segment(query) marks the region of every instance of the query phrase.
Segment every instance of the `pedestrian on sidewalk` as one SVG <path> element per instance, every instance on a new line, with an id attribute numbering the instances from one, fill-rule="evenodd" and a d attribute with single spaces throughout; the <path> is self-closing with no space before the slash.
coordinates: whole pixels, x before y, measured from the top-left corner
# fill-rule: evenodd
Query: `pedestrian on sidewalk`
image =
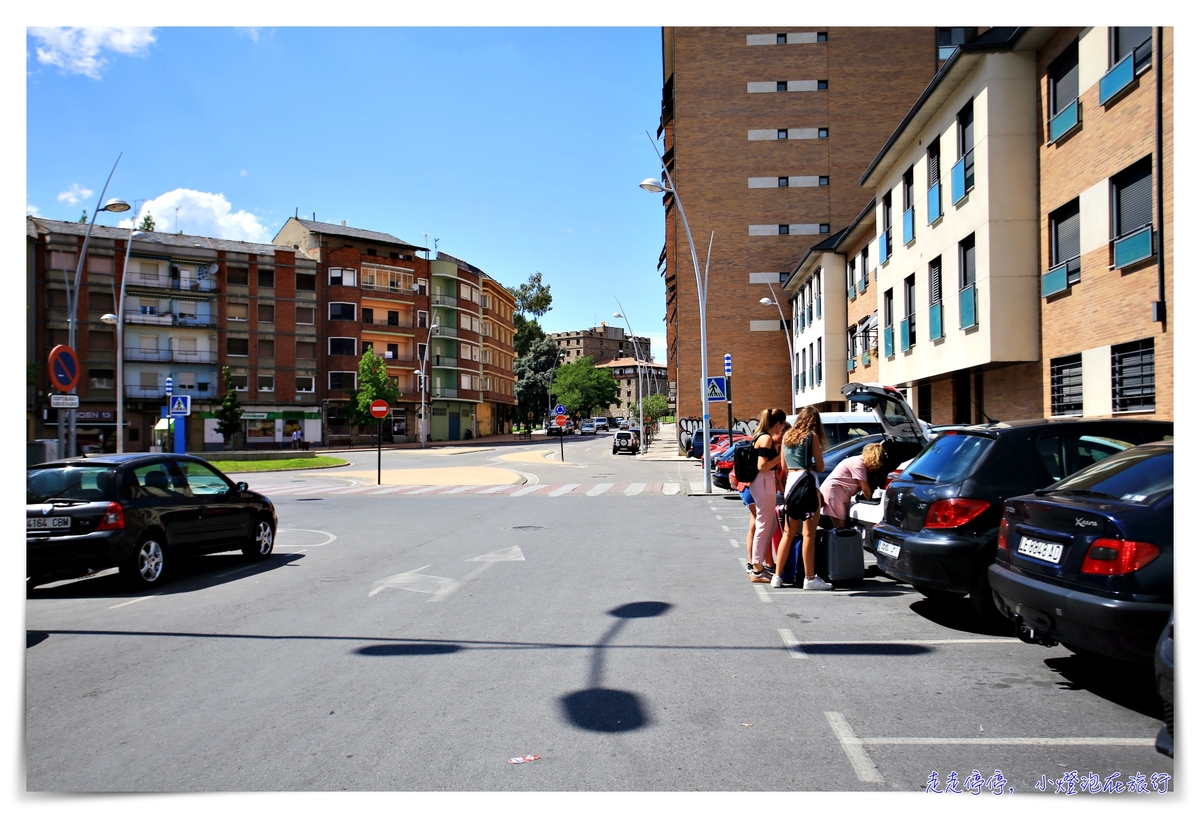
<path id="1" fill-rule="evenodd" d="M 784 493 L 786 510 L 785 531 L 780 543 L 778 562 L 785 565 L 790 551 L 798 535 L 802 533 L 801 554 L 805 575 L 802 587 L 807 590 L 830 590 L 833 586 L 815 574 L 815 554 L 817 527 L 822 503 L 814 472 L 824 470 L 823 449 L 827 439 L 816 407 L 808 406 L 801 410 L 794 425 L 783 437 L 783 459 L 787 474 Z M 781 586 L 781 580 L 777 575 L 772 583 L 773 587 Z"/>
<path id="2" fill-rule="evenodd" d="M 301 449 L 302 434 L 298 425 L 292 433 L 292 449 L 297 450 Z"/>
<path id="3" fill-rule="evenodd" d="M 777 477 L 775 471 L 780 461 L 780 454 L 773 436 L 780 433 L 786 421 L 786 414 L 779 408 L 764 409 L 760 416 L 752 445 L 757 457 L 758 473 L 749 486 L 755 507 L 755 527 L 751 560 L 751 582 L 769 583 L 773 574 L 767 564 L 771 558 L 772 541 L 777 525 L 775 506 L 777 491 Z"/>

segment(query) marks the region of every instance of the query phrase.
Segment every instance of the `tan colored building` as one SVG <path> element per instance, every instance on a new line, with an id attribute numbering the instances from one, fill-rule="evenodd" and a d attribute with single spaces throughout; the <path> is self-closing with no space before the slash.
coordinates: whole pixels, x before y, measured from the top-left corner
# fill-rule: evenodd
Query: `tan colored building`
<path id="1" fill-rule="evenodd" d="M 647 361 L 651 356 L 649 338 L 644 336 L 631 336 L 626 334 L 624 328 L 617 326 L 610 326 L 604 321 L 599 326 L 581 331 L 553 333 L 549 334 L 563 353 L 561 362 L 569 363 L 580 358 L 590 356 L 594 364 L 598 365 L 625 357 L 635 357 Z"/>
<path id="2" fill-rule="evenodd" d="M 626 357 L 597 365 L 609 369 L 619 388 L 617 401 L 609 406 L 607 414 L 612 417 L 631 417 L 634 413 L 633 408 L 636 407 L 639 387 L 639 367 L 640 369 L 642 399 L 654 394 L 668 395 L 667 369 L 664 365 L 641 361 L 631 357 Z"/>
<path id="3" fill-rule="evenodd" d="M 787 278 L 805 252 L 854 220 L 873 195 L 856 184 L 863 170 L 939 68 L 939 49 L 968 36 L 968 31 L 945 29 L 942 43 L 937 28 L 803 27 L 786 28 L 663 28 L 663 99 L 660 131 L 667 165 L 677 185 L 702 265 L 713 234 L 706 315 L 709 375 L 722 375 L 724 353 L 734 355 L 734 415 L 753 418 L 764 406 L 788 407 L 790 399 L 788 348 L 775 306 L 758 303 Z M 664 195 L 666 244 L 660 261 L 665 267 L 668 372 L 678 395 L 677 415 L 698 418 L 700 411 L 699 305 L 691 255 L 673 195 Z"/>
<path id="4" fill-rule="evenodd" d="M 513 343 L 515 328 L 512 320 L 515 308 L 515 297 L 507 289 L 486 274 L 482 279 L 482 305 L 483 315 L 481 331 L 483 345 L 482 358 L 483 369 L 482 382 L 483 403 L 479 407 L 478 419 L 479 435 L 508 434 L 515 420 L 514 412 L 518 402 L 515 393 L 516 376 L 514 372 L 515 354 Z"/>
<path id="5" fill-rule="evenodd" d="M 1040 178 L 1038 263 L 1041 301 L 1041 408 L 1046 416 L 1101 417 L 1134 413 L 1139 417 L 1173 419 L 1173 347 L 1170 309 L 1173 286 L 1173 28 L 1091 28 L 1060 28 L 1037 52 L 1038 157 Z"/>

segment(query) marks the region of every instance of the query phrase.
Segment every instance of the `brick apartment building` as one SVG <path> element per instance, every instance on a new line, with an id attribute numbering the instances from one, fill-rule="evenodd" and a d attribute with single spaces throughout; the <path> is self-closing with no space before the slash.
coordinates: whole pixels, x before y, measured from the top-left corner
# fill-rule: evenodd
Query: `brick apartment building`
<path id="1" fill-rule="evenodd" d="M 607 408 L 607 415 L 611 417 L 633 417 L 640 388 L 643 400 L 650 395 L 659 394 L 668 396 L 667 368 L 663 365 L 652 363 L 648 364 L 632 357 L 617 359 L 597 365 L 608 369 L 618 384 L 619 389 L 616 401 Z"/>
<path id="2" fill-rule="evenodd" d="M 166 377 L 172 378 L 175 393 L 193 396 L 192 414 L 185 423 L 188 449 L 222 448 L 213 413 L 222 390 L 220 367 L 230 366 L 246 414 L 242 430 L 247 445 L 276 447 L 299 426 L 309 441 L 321 442 L 317 359 L 305 351 L 315 345 L 319 330 L 313 316 L 317 301 L 315 264 L 277 246 L 148 231 L 132 242 L 129 269 L 123 269 L 130 230 L 95 226 L 81 276 L 76 350 L 81 362 L 77 423 L 79 446 L 114 448 L 116 428 L 116 355 L 122 354 L 127 451 L 144 451 L 154 444 L 169 447 L 164 420 Z M 87 225 L 27 217 L 30 276 L 29 300 L 30 438 L 56 438 L 58 411 L 49 409 L 49 386 L 44 364 L 53 345 L 68 343 L 67 280 L 73 278 Z M 102 315 L 116 312 L 117 293 L 127 276 L 122 350 L 117 349 L 115 328 L 100 321 Z"/>
<path id="3" fill-rule="evenodd" d="M 624 329 L 618 326 L 610 326 L 604 321 L 598 327 L 579 331 L 553 333 L 549 334 L 562 352 L 562 363 L 568 363 L 590 355 L 595 365 L 601 365 L 624 357 L 637 358 L 644 361 L 652 360 L 649 337 L 627 335 Z"/>
<path id="4" fill-rule="evenodd" d="M 720 375 L 727 351 L 736 358 L 735 415 L 749 418 L 766 406 L 790 406 L 787 347 L 774 306 L 760 304 L 771 282 L 777 289 L 807 250 L 856 218 L 872 195 L 856 184 L 862 171 L 934 75 L 954 41 L 966 38 L 968 30 L 921 28 L 758 28 L 663 28 L 663 102 L 660 128 L 666 161 L 684 204 L 702 266 L 713 233 L 707 318 L 708 372 Z M 666 240 L 663 256 L 667 312 L 667 365 L 681 416 L 699 416 L 699 321 L 696 282 L 686 237 L 670 194 L 664 196 Z"/>
<path id="5" fill-rule="evenodd" d="M 483 315 L 481 327 L 483 339 L 482 363 L 483 367 L 483 402 L 480 408 L 479 425 L 481 435 L 510 433 L 514 422 L 517 399 L 515 395 L 516 378 L 514 368 L 516 356 L 514 346 L 515 327 L 513 320 L 516 302 L 513 294 L 491 277 L 484 274 L 482 281 L 482 307 Z"/>

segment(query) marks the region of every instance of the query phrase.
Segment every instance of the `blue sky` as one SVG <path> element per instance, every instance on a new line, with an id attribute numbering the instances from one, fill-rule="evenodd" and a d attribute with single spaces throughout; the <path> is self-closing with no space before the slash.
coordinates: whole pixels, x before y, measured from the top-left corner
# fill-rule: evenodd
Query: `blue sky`
<path id="1" fill-rule="evenodd" d="M 30 29 L 27 35 L 27 209 L 43 217 L 74 220 L 94 205 L 114 160 L 124 152 L 107 195 L 147 201 L 160 229 L 267 242 L 297 207 L 301 215 L 391 233 L 419 245 L 427 239 L 513 287 L 538 270 L 554 294 L 554 308 L 541 322 L 548 331 L 577 330 L 614 317 L 619 296 L 637 333 L 652 336 L 656 360 L 665 361 L 663 282 L 655 266 L 664 240 L 660 199 L 638 189 L 637 181 L 656 174 L 657 160 L 645 132 L 657 129 L 661 80 L 660 30 L 655 27 L 593 28 L 170 28 L 73 31 Z M 118 224 L 118 216 L 103 213 L 100 223 Z"/>

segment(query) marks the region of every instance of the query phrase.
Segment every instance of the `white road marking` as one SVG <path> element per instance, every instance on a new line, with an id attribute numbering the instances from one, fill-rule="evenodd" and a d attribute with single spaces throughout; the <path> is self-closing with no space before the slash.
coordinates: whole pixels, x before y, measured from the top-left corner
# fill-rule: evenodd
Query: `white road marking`
<path id="1" fill-rule="evenodd" d="M 770 597 L 765 588 L 760 585 L 756 584 L 754 588 L 762 602 L 770 604 L 774 602 Z"/>
<path id="2" fill-rule="evenodd" d="M 516 561 L 526 561 L 519 546 L 514 546 L 509 548 L 499 550 L 487 553 L 466 561 L 489 562 Z"/>
<path id="3" fill-rule="evenodd" d="M 274 546 L 289 548 L 302 547 L 306 548 L 323 546 L 331 543 L 337 539 L 337 535 L 329 532 L 318 530 L 296 529 L 287 529 L 281 528 L 276 531 L 277 538 Z M 324 535 L 326 538 L 324 542 L 312 544 L 294 545 L 286 545 L 278 542 L 278 536 L 285 533 L 298 532 L 314 533 Z"/>
<path id="4" fill-rule="evenodd" d="M 566 484 L 559 487 L 550 492 L 549 491 L 549 496 L 560 496 L 571 491 L 579 486 L 581 484 Z"/>
<path id="5" fill-rule="evenodd" d="M 825 711 L 825 715 L 833 732 L 839 741 L 851 764 L 859 781 L 874 783 L 883 783 L 883 779 L 878 769 L 862 745 L 862 741 L 857 737 L 842 712 Z"/>
<path id="6" fill-rule="evenodd" d="M 419 572 L 429 567 L 428 565 L 420 568 L 390 576 L 376 582 L 368 596 L 373 596 L 386 588 L 396 588 L 423 593 L 433 594 L 457 582 L 450 578 L 419 574 Z"/>
<path id="7" fill-rule="evenodd" d="M 409 495 L 421 494 L 424 493 L 434 491 L 440 488 L 444 488 L 441 486 L 425 486 L 406 493 Z"/>
<path id="8" fill-rule="evenodd" d="M 1014 746 L 1142 746 L 1149 747 L 1155 744 L 1155 738 L 1095 737 L 1068 737 L 986 738 L 898 737 L 896 738 L 862 738 L 857 741 L 863 745 L 991 745 Z"/>
<path id="9" fill-rule="evenodd" d="M 700 482 L 692 481 L 690 484 L 692 493 L 697 494 L 705 494 L 704 482 Z"/>
<path id="10" fill-rule="evenodd" d="M 714 519 L 719 520 L 723 520 L 723 516 L 719 515 L 718 515 L 714 517 Z"/>
<path id="11" fill-rule="evenodd" d="M 789 650 L 793 658 L 800 659 L 808 658 L 802 649 L 798 640 L 790 629 L 780 628 L 778 632 L 785 645 Z"/>
<path id="12" fill-rule="evenodd" d="M 980 638 L 966 638 L 962 639 L 927 639 L 859 640 L 845 640 L 807 641 L 803 644 L 814 646 L 827 645 L 918 645 L 969 644 L 982 644 L 1013 645 L 1012 640 Z"/>
<path id="13" fill-rule="evenodd" d="M 119 608 L 138 603 L 139 602 L 144 601 L 152 597 L 153 595 L 133 599 L 109 607 L 109 609 L 114 609 Z"/>
<path id="14" fill-rule="evenodd" d="M 515 497 L 522 496 L 536 491 L 544 486 L 540 484 L 536 484 L 534 485 L 528 485 L 512 493 L 510 496 Z"/>
<path id="15" fill-rule="evenodd" d="M 216 573 L 215 578 L 222 578 L 243 571 L 253 566 L 247 565 L 243 565 L 231 570 L 217 574 Z"/>
<path id="16" fill-rule="evenodd" d="M 631 483 L 625 490 L 625 496 L 632 496 L 640 494 L 645 489 L 646 485 L 645 483 Z"/>
<path id="17" fill-rule="evenodd" d="M 729 542 L 732 547 L 737 547 L 741 544 L 735 540 L 731 538 Z"/>
<path id="18" fill-rule="evenodd" d="M 662 495 L 677 495 L 680 491 L 680 485 L 677 483 L 664 483 L 662 486 Z"/>
<path id="19" fill-rule="evenodd" d="M 472 485 L 467 485 L 465 486 L 459 486 L 441 493 L 446 494 L 456 494 L 464 492 L 476 487 Z"/>
<path id="20" fill-rule="evenodd" d="M 723 531 L 727 532 L 731 530 L 730 529 L 727 525 L 722 525 L 721 527 Z M 722 518 L 717 518 L 720 519 Z"/>
<path id="21" fill-rule="evenodd" d="M 587 496 L 598 496 L 606 492 L 613 487 L 614 483 L 602 483 L 597 485 L 586 493 Z"/>
<path id="22" fill-rule="evenodd" d="M 504 485 L 499 485 L 497 486 L 492 486 L 484 489 L 477 493 L 482 494 L 489 494 L 498 492 L 504 490 L 510 486 Z"/>

